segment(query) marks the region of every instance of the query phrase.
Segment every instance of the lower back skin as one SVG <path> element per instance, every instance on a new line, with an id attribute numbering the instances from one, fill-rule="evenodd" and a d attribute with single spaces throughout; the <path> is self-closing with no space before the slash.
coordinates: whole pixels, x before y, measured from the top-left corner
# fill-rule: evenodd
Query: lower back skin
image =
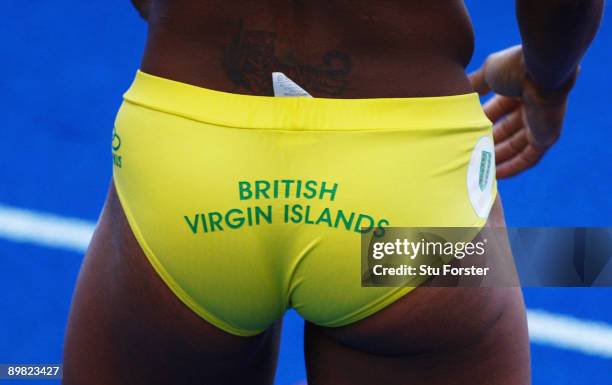
<path id="1" fill-rule="evenodd" d="M 404 1 L 285 0 L 251 1 L 221 0 L 206 1 L 192 0 L 153 0 L 148 6 L 149 33 L 141 68 L 144 72 L 199 86 L 221 91 L 254 95 L 273 95 L 271 73 L 277 71 L 284 73 L 315 97 L 348 98 L 441 96 L 467 93 L 473 91 L 464 70 L 471 57 L 473 49 L 473 32 L 470 20 L 462 0 Z"/>

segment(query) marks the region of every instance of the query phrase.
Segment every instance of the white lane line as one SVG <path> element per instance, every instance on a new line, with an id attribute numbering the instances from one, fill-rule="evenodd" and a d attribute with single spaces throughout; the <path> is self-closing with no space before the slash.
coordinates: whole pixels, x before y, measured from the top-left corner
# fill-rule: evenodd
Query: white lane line
<path id="1" fill-rule="evenodd" d="M 81 253 L 85 251 L 88 245 L 94 230 L 96 224 L 79 219 L 62 217 L 44 213 L 38 213 L 33 211 L 0 205 L 0 238 L 4 238 L 12 241 L 31 243 L 49 247 L 65 249 Z"/>
<path id="2" fill-rule="evenodd" d="M 607 323 L 587 320 L 582 320 L 569 316 L 552 313 L 537 309 L 530 309 L 527 313 L 530 337 L 531 341 L 535 343 L 566 349 L 578 351 L 587 354 L 612 359 L 612 326 Z"/>
<path id="3" fill-rule="evenodd" d="M 11 241 L 32 243 L 43 246 L 65 249 L 81 253 L 85 252 L 95 228 L 95 223 L 79 219 L 63 217 L 0 205 L 0 237 Z M 585 320 L 539 310 L 532 309 L 527 312 L 530 336 L 532 342 L 612 359 L 612 325 L 601 322 Z"/>

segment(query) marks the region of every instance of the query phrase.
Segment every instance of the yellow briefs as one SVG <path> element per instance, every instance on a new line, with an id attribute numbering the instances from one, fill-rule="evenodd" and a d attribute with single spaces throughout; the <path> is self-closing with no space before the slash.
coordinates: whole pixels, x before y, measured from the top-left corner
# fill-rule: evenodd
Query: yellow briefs
<path id="1" fill-rule="evenodd" d="M 491 124 L 485 117 L 476 94 L 421 98 L 342 99 L 291 97 L 263 97 L 226 93 L 193 86 L 138 72 L 117 115 L 113 139 L 114 181 L 122 205 L 135 236 L 152 266 L 178 298 L 205 320 L 230 333 L 247 337 L 264 331 L 291 306 L 309 322 L 334 328 L 363 319 L 392 303 L 423 282 L 415 280 L 406 287 L 361 287 L 360 232 L 383 232 L 386 227 L 414 226 L 483 227 L 496 194 Z"/>

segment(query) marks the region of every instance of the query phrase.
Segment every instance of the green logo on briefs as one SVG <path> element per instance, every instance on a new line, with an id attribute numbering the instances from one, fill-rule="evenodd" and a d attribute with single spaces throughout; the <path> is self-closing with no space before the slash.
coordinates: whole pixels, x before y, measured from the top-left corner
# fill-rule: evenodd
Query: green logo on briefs
<path id="1" fill-rule="evenodd" d="M 113 151 L 116 151 L 120 149 L 121 145 L 121 139 L 120 137 L 116 132 L 114 128 L 113 132 L 112 147 Z"/>
<path id="2" fill-rule="evenodd" d="M 112 148 L 113 164 L 118 167 L 121 168 L 122 164 L 122 157 L 115 152 L 120 149 L 121 145 L 121 139 L 117 132 L 115 128 L 113 128 Z"/>
<path id="3" fill-rule="evenodd" d="M 480 169 L 479 176 L 479 186 L 481 191 L 484 191 L 488 183 L 490 175 L 491 169 L 491 165 L 492 153 L 488 151 L 483 150 L 481 153 Z"/>

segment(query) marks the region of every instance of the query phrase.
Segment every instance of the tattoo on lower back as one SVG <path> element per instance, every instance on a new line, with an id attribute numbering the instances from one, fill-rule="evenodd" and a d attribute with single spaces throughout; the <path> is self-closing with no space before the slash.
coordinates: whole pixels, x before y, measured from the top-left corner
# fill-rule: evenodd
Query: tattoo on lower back
<path id="1" fill-rule="evenodd" d="M 276 71 L 282 72 L 309 92 L 313 92 L 321 95 L 336 96 L 341 94 L 346 88 L 348 83 L 347 76 L 351 68 L 350 56 L 345 53 L 335 50 L 329 51 L 323 55 L 321 64 L 317 65 L 295 63 L 287 60 L 280 60 L 275 54 L 277 34 L 273 32 L 258 30 L 244 30 L 242 21 L 238 33 L 232 40 L 224 55 L 222 63 L 229 78 L 238 88 L 243 88 L 258 94 L 273 94 L 271 73 Z"/>

